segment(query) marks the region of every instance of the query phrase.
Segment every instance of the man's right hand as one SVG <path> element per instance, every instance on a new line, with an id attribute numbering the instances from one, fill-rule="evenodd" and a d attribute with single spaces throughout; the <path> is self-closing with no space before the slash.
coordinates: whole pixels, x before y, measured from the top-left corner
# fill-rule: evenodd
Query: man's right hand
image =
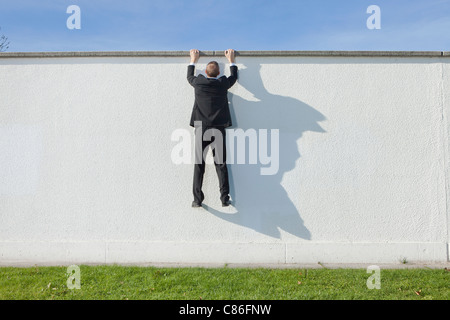
<path id="1" fill-rule="evenodd" d="M 235 63 L 235 50 L 231 49 L 229 49 L 225 51 L 225 55 L 229 62 L 231 63 Z"/>
<path id="2" fill-rule="evenodd" d="M 197 62 L 199 58 L 199 50 L 197 49 L 191 49 L 190 51 L 191 63 L 197 63 Z"/>

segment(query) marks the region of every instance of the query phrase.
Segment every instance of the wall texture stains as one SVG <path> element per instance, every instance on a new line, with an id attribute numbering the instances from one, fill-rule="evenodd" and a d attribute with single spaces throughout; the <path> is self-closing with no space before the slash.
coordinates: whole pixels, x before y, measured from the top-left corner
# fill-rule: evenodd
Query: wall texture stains
<path id="1" fill-rule="evenodd" d="M 229 165 L 233 207 L 222 209 L 214 166 L 207 165 L 204 190 L 206 196 L 203 209 L 191 209 L 193 165 L 175 164 L 172 158 L 173 149 L 179 142 L 172 139 L 174 131 L 182 129 L 194 140 L 189 121 L 193 103 L 193 89 L 186 80 L 186 67 L 190 58 L 183 52 L 158 52 L 153 54 L 121 53 L 32 53 L 0 55 L 0 263 L 129 263 L 148 262 L 231 263 L 398 262 L 405 258 L 409 261 L 448 261 L 450 190 L 449 114 L 450 110 L 450 60 L 446 53 L 421 53 L 243 52 L 237 58 L 240 80 L 228 93 L 234 125 L 230 130 L 255 130 L 257 143 L 261 138 L 260 132 L 279 129 L 278 170 L 273 175 L 261 175 L 262 162 Z M 216 52 L 207 52 L 199 61 L 196 72 L 202 72 L 207 62 L 213 59 L 218 61 L 224 74 L 229 74 L 225 58 Z"/>

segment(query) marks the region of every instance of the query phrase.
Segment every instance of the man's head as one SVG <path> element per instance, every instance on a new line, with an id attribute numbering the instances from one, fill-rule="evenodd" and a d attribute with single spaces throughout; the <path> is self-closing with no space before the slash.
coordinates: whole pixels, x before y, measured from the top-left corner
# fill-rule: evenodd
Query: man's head
<path id="1" fill-rule="evenodd" d="M 206 69 L 205 71 L 208 77 L 217 77 L 220 73 L 220 71 L 218 63 L 216 61 L 212 61 L 207 64 Z"/>

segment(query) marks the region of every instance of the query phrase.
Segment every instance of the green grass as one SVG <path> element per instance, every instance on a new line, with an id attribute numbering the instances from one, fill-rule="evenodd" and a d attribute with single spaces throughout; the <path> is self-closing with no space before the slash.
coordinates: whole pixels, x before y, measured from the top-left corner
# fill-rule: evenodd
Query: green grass
<path id="1" fill-rule="evenodd" d="M 450 271 L 443 269 L 397 269 L 381 270 L 381 289 L 367 289 L 366 282 L 369 276 L 365 269 L 271 269 L 231 268 L 167 268 L 127 266 L 87 266 L 81 265 L 81 289 L 67 289 L 67 267 L 29 267 L 25 268 L 7 267 L 0 268 L 0 299 L 163 299 L 170 300 L 195 299 L 224 299 L 228 300 L 239 299 L 257 300 L 302 299 L 411 299 L 415 300 L 430 299 L 449 300 Z"/>

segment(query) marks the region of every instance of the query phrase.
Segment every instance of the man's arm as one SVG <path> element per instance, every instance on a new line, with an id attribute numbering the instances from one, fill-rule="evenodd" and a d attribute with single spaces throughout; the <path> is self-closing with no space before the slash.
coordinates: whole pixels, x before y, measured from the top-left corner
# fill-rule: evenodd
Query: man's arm
<path id="1" fill-rule="evenodd" d="M 230 64 L 230 71 L 231 75 L 228 78 L 229 83 L 229 87 L 232 87 L 235 83 L 236 82 L 238 77 L 238 72 L 237 74 L 238 69 L 235 63 L 235 52 L 233 49 L 229 49 L 225 51 L 225 55 L 228 60 Z"/>
<path id="2" fill-rule="evenodd" d="M 191 49 L 190 51 L 190 55 L 191 59 L 190 64 L 188 67 L 187 74 L 187 79 L 189 83 L 193 86 L 195 85 L 195 82 L 197 78 L 194 74 L 195 67 L 195 63 L 198 61 L 199 57 L 199 50 L 195 49 Z"/>

